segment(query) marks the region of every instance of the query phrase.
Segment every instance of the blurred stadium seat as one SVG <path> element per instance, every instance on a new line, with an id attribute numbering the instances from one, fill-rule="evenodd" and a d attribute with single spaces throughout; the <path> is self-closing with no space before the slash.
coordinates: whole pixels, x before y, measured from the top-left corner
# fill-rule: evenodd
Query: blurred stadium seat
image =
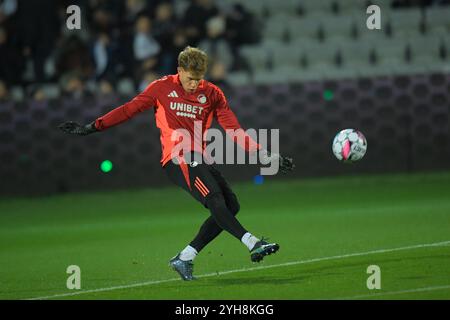
<path id="1" fill-rule="evenodd" d="M 301 6 L 304 10 L 306 15 L 314 15 L 315 13 L 322 14 L 330 14 L 332 11 L 332 3 L 335 1 L 331 0 L 316 1 L 312 0 L 304 0 L 306 1 L 301 1 Z"/>
<path id="2" fill-rule="evenodd" d="M 444 36 L 449 37 L 450 31 L 450 7 L 449 6 L 445 7 L 433 7 L 425 9 L 425 14 L 426 28 L 428 33 L 432 34 L 436 34 Z"/>
<path id="3" fill-rule="evenodd" d="M 392 29 L 393 36 L 399 38 L 406 37 L 417 36 L 421 33 L 420 28 L 422 21 L 422 11 L 418 8 L 406 8 L 408 9 L 397 10 L 393 10 L 389 15 L 388 19 Z"/>
<path id="4" fill-rule="evenodd" d="M 343 43 L 339 46 L 339 50 L 342 56 L 342 60 L 343 68 L 348 69 L 355 69 L 359 72 L 363 69 L 368 69 L 374 63 L 371 60 L 371 56 L 372 52 L 375 52 L 374 44 L 372 42 L 365 40 L 357 40 L 359 41 L 354 41 Z"/>
<path id="5" fill-rule="evenodd" d="M 260 46 L 244 46 L 240 48 L 241 55 L 247 60 L 250 65 L 252 71 L 260 70 L 265 69 L 267 68 L 268 60 L 268 54 L 266 50 L 262 47 Z"/>
<path id="6" fill-rule="evenodd" d="M 411 58 L 414 64 L 422 64 L 427 66 L 432 64 L 437 61 L 442 60 L 441 53 L 441 48 L 444 44 L 439 37 L 416 37 L 408 39 L 408 44 L 410 48 L 411 52 Z"/>
<path id="7" fill-rule="evenodd" d="M 324 34 L 324 38 L 327 40 L 336 38 L 344 40 L 351 39 L 353 36 L 353 32 L 354 21 L 352 16 L 342 15 L 336 16 L 330 16 L 325 19 L 321 22 L 321 26 L 323 29 Z"/>
<path id="8" fill-rule="evenodd" d="M 404 72 L 408 68 L 405 68 L 406 62 L 406 42 L 399 39 L 385 39 L 376 43 L 376 50 L 377 68 L 379 68 L 379 72 L 387 74 L 387 75 Z"/>
<path id="9" fill-rule="evenodd" d="M 291 19 L 287 22 L 289 29 L 289 33 L 291 37 L 292 41 L 301 40 L 307 41 L 312 40 L 319 41 L 319 31 L 320 23 L 317 19 L 311 18 L 295 18 Z"/>
<path id="10" fill-rule="evenodd" d="M 271 53 L 272 51 L 272 56 L 274 68 L 286 67 L 295 69 L 300 68 L 301 64 L 301 54 L 303 49 L 300 45 L 294 44 L 287 46 L 278 46 L 278 48 L 272 48 Z"/>
<path id="11" fill-rule="evenodd" d="M 352 15 L 354 11 L 355 12 L 360 12 L 361 10 L 365 10 L 367 6 L 365 1 L 357 0 L 348 0 L 344 1 L 336 1 L 337 4 L 339 9 L 339 13 L 345 15 Z"/>
<path id="12" fill-rule="evenodd" d="M 286 21 L 289 21 L 292 17 L 287 14 L 283 13 L 274 15 L 267 21 L 265 25 L 263 34 L 265 39 L 269 40 L 273 40 L 286 41 L 286 39 L 289 35 L 289 30 L 287 24 L 286 26 Z"/>
<path id="13" fill-rule="evenodd" d="M 227 77 L 227 78 L 231 85 L 236 86 L 243 86 L 247 85 L 251 83 L 250 77 L 248 73 L 243 71 L 238 71 L 234 72 L 230 72 Z"/>

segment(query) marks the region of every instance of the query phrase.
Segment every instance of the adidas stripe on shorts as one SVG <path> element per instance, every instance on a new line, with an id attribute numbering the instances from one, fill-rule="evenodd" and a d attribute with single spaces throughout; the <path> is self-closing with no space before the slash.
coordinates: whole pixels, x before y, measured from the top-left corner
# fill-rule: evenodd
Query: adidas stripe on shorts
<path id="1" fill-rule="evenodd" d="M 171 160 L 163 167 L 170 180 L 177 185 L 181 187 L 191 194 L 192 196 L 206 207 L 206 203 L 209 197 L 217 193 L 222 193 L 226 199 L 236 197 L 225 179 L 220 172 L 216 169 L 214 165 L 210 165 L 205 163 L 198 163 L 194 161 L 190 163 L 175 164 Z"/>

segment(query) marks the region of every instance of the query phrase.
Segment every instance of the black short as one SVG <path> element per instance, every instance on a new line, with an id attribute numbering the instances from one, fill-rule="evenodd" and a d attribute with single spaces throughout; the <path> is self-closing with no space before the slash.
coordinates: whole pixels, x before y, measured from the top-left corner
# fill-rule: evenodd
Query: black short
<path id="1" fill-rule="evenodd" d="M 224 197 L 227 203 L 234 207 L 238 206 L 237 198 L 220 172 L 216 169 L 214 165 L 210 165 L 205 163 L 199 163 L 195 162 L 180 164 L 176 164 L 170 161 L 163 168 L 172 182 L 181 187 L 191 194 L 192 196 L 206 207 L 207 200 L 214 194 L 221 193 Z"/>

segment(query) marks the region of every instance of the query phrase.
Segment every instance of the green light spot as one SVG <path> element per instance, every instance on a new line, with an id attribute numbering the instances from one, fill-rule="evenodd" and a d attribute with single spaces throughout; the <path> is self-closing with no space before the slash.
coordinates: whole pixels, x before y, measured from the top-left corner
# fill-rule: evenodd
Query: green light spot
<path id="1" fill-rule="evenodd" d="M 21 154 L 19 158 L 19 162 L 22 164 L 26 164 L 29 163 L 30 159 L 28 155 L 24 154 Z"/>
<path id="2" fill-rule="evenodd" d="M 111 161 L 107 160 L 104 160 L 101 164 L 100 166 L 101 170 L 105 173 L 107 173 L 111 171 L 113 166 Z"/>
<path id="3" fill-rule="evenodd" d="M 325 90 L 323 94 L 324 99 L 327 101 L 328 101 L 332 100 L 334 95 L 332 91 L 330 90 Z"/>

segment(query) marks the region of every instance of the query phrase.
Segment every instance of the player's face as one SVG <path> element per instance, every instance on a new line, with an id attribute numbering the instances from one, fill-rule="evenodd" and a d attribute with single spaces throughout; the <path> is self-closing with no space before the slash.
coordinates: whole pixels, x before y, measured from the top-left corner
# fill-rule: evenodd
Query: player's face
<path id="1" fill-rule="evenodd" d="M 203 78 L 203 75 L 199 76 L 200 75 L 195 75 L 188 71 L 180 67 L 178 67 L 178 72 L 180 80 L 181 83 L 184 90 L 189 93 L 193 93 L 198 87 L 200 82 Z"/>

